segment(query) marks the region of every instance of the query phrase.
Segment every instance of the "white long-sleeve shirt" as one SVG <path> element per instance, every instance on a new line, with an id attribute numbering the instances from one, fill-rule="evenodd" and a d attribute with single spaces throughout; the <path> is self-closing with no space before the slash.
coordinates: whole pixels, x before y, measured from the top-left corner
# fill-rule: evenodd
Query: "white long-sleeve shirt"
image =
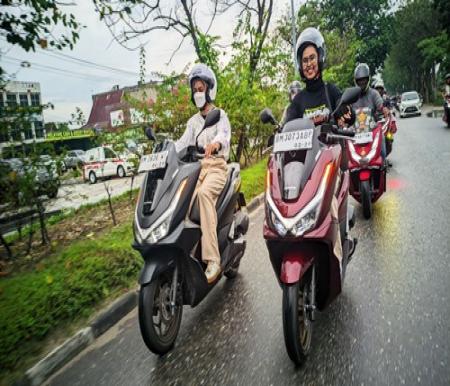
<path id="1" fill-rule="evenodd" d="M 224 157 L 225 160 L 228 160 L 230 151 L 231 131 L 230 123 L 226 114 L 223 110 L 220 110 L 220 119 L 217 124 L 207 128 L 198 136 L 198 145 L 202 147 L 206 147 L 206 145 L 217 142 L 221 144 L 221 148 L 217 155 Z M 202 130 L 205 120 L 199 111 L 188 120 L 185 132 L 183 134 L 175 144 L 177 152 L 189 146 L 195 146 L 198 133 Z"/>

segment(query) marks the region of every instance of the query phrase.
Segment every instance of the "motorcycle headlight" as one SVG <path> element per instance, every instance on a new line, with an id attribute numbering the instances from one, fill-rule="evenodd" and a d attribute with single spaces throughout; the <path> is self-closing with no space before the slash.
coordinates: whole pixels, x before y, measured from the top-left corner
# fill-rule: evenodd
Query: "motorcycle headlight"
<path id="1" fill-rule="evenodd" d="M 302 217 L 292 229 L 292 233 L 296 236 L 300 236 L 310 229 L 316 224 L 318 212 L 319 204 L 321 203 L 318 203 L 313 209 Z"/>
<path id="2" fill-rule="evenodd" d="M 169 231 L 172 218 L 182 193 L 187 182 L 187 178 L 182 181 L 182 182 L 176 192 L 174 198 L 171 203 L 167 210 L 160 216 L 158 220 L 153 223 L 149 228 L 143 229 L 139 226 L 139 222 L 136 214 L 135 224 L 137 236 L 137 241 L 140 242 L 145 241 L 151 244 L 156 243 L 167 235 Z"/>
<path id="3" fill-rule="evenodd" d="M 269 217 L 270 215 L 270 220 L 273 226 L 273 227 L 280 236 L 284 237 L 287 233 L 288 231 L 282 223 L 274 212 L 274 211 L 269 208 L 271 207 L 268 207 Z"/>
<path id="4" fill-rule="evenodd" d="M 315 196 L 295 217 L 289 218 L 283 217 L 277 208 L 270 194 L 270 189 L 267 189 L 266 194 L 266 200 L 271 223 L 279 235 L 283 237 L 289 232 L 295 236 L 301 236 L 316 225 L 319 215 L 329 176 L 332 170 L 333 164 L 329 163 L 326 168 L 317 192 Z"/>
<path id="5" fill-rule="evenodd" d="M 380 132 L 378 132 L 372 144 L 371 150 L 369 152 L 366 157 L 368 163 L 369 162 L 370 162 L 375 155 L 378 147 L 378 145 L 380 138 Z"/>

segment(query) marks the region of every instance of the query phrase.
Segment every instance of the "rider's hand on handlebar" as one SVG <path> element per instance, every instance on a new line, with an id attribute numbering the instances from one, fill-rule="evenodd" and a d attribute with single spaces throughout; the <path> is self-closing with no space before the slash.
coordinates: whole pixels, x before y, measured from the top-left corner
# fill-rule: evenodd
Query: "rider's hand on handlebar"
<path id="1" fill-rule="evenodd" d="M 351 126 L 354 124 L 355 118 L 355 113 L 351 106 L 347 105 L 342 105 L 335 114 L 335 118 L 337 123 L 340 128 L 344 128 L 347 124 L 347 126 Z"/>
<path id="2" fill-rule="evenodd" d="M 216 143 L 212 143 L 207 145 L 205 148 L 205 158 L 207 158 L 211 157 L 214 153 L 219 151 L 220 149 L 220 145 L 217 141 Z"/>

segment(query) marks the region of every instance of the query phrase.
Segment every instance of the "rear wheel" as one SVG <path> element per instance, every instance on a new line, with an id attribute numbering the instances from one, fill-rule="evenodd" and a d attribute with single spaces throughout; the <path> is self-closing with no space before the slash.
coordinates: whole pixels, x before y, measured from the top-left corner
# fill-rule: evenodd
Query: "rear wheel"
<path id="1" fill-rule="evenodd" d="M 315 291 L 315 284 L 311 283 L 311 275 L 307 275 L 295 284 L 288 285 L 284 285 L 283 290 L 283 307 L 282 305 L 284 338 L 287 352 L 291 360 L 299 366 L 304 363 L 310 350 L 312 337 L 312 322 L 310 318 L 310 313 L 307 307 L 315 307 L 311 303 L 312 295 L 312 291 Z"/>
<path id="2" fill-rule="evenodd" d="M 371 217 L 372 213 L 372 206 L 370 189 L 370 185 L 369 181 L 361 181 L 360 188 L 362 207 L 363 205 L 363 213 L 365 218 L 368 219 Z"/>
<path id="3" fill-rule="evenodd" d="M 138 310 L 139 316 L 139 324 L 142 337 L 148 349 L 157 354 L 162 355 L 168 352 L 174 345 L 181 323 L 183 306 L 181 300 L 181 293 L 177 293 L 175 308 L 172 313 L 171 302 L 171 294 L 172 274 L 167 272 L 162 274 L 149 284 L 141 287 L 139 295 L 139 306 Z"/>

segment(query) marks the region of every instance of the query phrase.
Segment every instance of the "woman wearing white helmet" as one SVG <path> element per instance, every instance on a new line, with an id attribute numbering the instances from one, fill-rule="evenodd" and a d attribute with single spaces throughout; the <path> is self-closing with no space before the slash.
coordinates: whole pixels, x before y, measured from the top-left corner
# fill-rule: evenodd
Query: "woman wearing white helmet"
<path id="1" fill-rule="evenodd" d="M 217 216 L 215 204 L 226 182 L 227 174 L 227 167 L 226 162 L 229 157 L 231 134 L 231 127 L 226 114 L 222 109 L 218 123 L 207 128 L 202 131 L 206 115 L 212 110 L 216 108 L 213 103 L 215 99 L 217 90 L 217 80 L 212 70 L 204 64 L 196 64 L 189 75 L 189 82 L 191 90 L 191 100 L 200 111 L 188 120 L 186 129 L 182 137 L 175 143 L 178 152 L 187 147 L 197 145 L 205 149 L 205 157 L 201 162 L 201 169 L 194 196 L 198 198 L 202 236 L 201 244 L 202 248 L 202 259 L 207 265 L 205 274 L 209 283 L 213 283 L 221 272 L 220 257 L 217 238 Z"/>

